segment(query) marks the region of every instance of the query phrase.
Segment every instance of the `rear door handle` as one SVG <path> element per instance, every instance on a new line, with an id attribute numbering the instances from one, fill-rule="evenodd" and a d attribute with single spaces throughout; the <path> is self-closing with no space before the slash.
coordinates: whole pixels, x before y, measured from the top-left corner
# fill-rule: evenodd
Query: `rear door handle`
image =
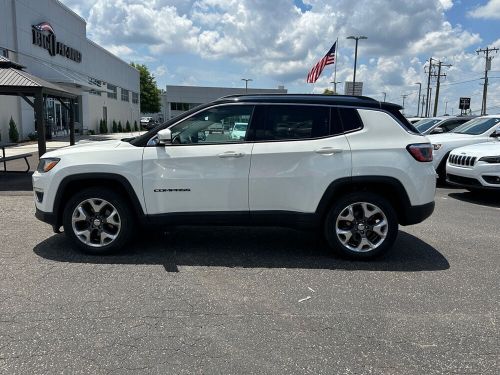
<path id="1" fill-rule="evenodd" d="M 244 153 L 240 153 L 232 151 L 228 151 L 223 153 L 218 154 L 218 157 L 221 158 L 239 158 L 244 156 L 245 155 Z"/>
<path id="2" fill-rule="evenodd" d="M 338 149 L 330 147 L 324 147 L 314 151 L 317 153 L 323 155 L 332 155 L 342 153 L 343 151 L 342 149 Z"/>

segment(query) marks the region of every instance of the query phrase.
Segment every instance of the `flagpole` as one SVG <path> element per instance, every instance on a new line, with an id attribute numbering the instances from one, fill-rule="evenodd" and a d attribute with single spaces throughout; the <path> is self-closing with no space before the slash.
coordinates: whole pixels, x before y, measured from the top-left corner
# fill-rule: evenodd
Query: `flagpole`
<path id="1" fill-rule="evenodd" d="M 336 79 L 337 73 L 338 51 L 339 49 L 338 38 L 337 36 L 336 45 L 335 57 L 334 66 L 334 95 L 337 95 L 337 91 L 336 89 L 337 83 Z"/>

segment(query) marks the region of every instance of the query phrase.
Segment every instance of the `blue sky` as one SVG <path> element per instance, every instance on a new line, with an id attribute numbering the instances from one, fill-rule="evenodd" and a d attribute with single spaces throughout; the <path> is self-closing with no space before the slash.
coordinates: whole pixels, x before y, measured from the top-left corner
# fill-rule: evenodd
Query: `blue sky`
<path id="1" fill-rule="evenodd" d="M 143 63 L 149 66 L 161 88 L 169 84 L 240 87 L 244 85 L 240 78 L 252 78 L 251 87 L 272 88 L 283 85 L 291 92 L 320 92 L 332 86 L 329 82 L 333 80 L 333 66 L 326 67 L 320 79 L 313 85 L 305 82 L 308 71 L 326 52 L 338 36 L 340 45 L 337 66 L 337 80 L 342 82 L 338 91 L 343 91 L 343 83 L 352 79 L 354 42 L 344 39 L 349 35 L 367 35 L 369 40 L 360 41 L 357 80 L 364 82 L 364 94 L 380 99 L 386 91 L 388 100 L 401 103 L 403 94 L 407 95 L 406 112 L 416 112 L 418 87 L 414 82 L 425 82 L 424 63 L 432 56 L 454 65 L 446 70 L 447 76 L 442 87 L 439 113 L 444 112 L 445 100 L 451 109 L 457 107 L 459 96 L 471 96 L 473 109 L 480 109 L 484 57 L 474 53 L 477 48 L 495 45 L 500 48 L 500 0 L 294 0 L 118 0 L 111 2 L 104 0 L 62 0 L 65 4 L 86 19 L 88 37 L 112 51 L 124 60 Z M 493 60 L 489 92 L 489 106 L 500 113 L 500 78 L 500 55 Z"/>

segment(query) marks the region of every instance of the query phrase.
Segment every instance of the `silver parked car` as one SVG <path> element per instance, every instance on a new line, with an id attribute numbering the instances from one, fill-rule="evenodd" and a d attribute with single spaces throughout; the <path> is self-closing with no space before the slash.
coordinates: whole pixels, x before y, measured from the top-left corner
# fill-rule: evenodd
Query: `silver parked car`
<path id="1" fill-rule="evenodd" d="M 425 135 L 432 134 L 438 134 L 450 132 L 462 124 L 475 118 L 477 116 L 444 116 L 440 117 L 427 118 L 423 119 L 414 124 L 414 125 L 420 133 Z"/>

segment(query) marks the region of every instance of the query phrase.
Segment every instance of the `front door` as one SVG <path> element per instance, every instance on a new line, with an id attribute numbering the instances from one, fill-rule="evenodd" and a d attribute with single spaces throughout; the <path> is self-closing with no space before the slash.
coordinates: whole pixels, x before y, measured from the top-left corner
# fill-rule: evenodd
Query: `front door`
<path id="1" fill-rule="evenodd" d="M 248 180 L 253 143 L 247 141 L 246 132 L 242 132 L 243 124 L 250 126 L 253 109 L 251 105 L 228 104 L 215 106 L 195 114 L 170 127 L 172 134 L 172 144 L 145 147 L 143 159 L 143 185 L 146 204 L 148 214 L 160 214 L 186 212 L 248 212 Z M 237 122 L 240 125 L 237 132 L 232 130 Z"/>

